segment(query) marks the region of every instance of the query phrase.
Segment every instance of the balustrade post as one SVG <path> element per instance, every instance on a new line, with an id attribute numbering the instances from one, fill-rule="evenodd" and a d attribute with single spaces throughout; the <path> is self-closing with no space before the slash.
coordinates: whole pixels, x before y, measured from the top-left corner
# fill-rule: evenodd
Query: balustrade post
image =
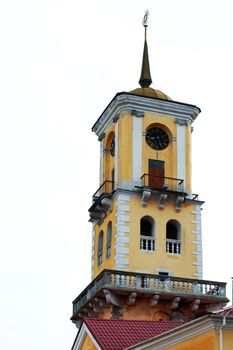
<path id="1" fill-rule="evenodd" d="M 165 279 L 164 283 L 165 289 L 166 291 L 170 291 L 171 289 L 171 283 L 170 279 Z"/>

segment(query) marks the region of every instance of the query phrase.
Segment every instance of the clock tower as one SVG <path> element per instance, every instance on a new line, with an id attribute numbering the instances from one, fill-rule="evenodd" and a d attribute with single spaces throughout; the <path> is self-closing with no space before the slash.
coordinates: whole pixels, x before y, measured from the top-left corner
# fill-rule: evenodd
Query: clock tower
<path id="1" fill-rule="evenodd" d="M 110 103 L 92 128 L 98 137 L 100 144 L 100 187 L 93 197 L 93 203 L 90 209 L 90 220 L 93 224 L 93 248 L 92 263 L 93 279 L 104 269 L 115 269 L 119 270 L 193 278 L 202 278 L 202 243 L 201 220 L 201 206 L 203 202 L 199 200 L 197 195 L 193 195 L 191 184 L 191 139 L 192 123 L 200 112 L 199 108 L 193 105 L 173 101 L 165 94 L 150 87 L 152 80 L 150 74 L 148 51 L 145 26 L 145 38 L 141 76 L 139 82 L 141 87 L 126 93 L 118 93 Z"/>
<path id="2" fill-rule="evenodd" d="M 78 325 L 81 320 L 86 317 L 136 319 L 192 319 L 227 301 L 225 283 L 202 280 L 202 247 L 201 208 L 203 201 L 199 200 L 198 195 L 192 193 L 191 168 L 191 146 L 192 124 L 201 111 L 197 106 L 173 100 L 161 91 L 150 87 L 152 81 L 150 71 L 147 41 L 147 16 L 143 21 L 145 33 L 141 75 L 139 81 L 140 87 L 128 92 L 118 92 L 100 116 L 92 128 L 98 138 L 100 146 L 100 186 L 93 196 L 89 212 L 92 225 L 92 281 L 80 295 L 74 300 L 72 320 Z"/>

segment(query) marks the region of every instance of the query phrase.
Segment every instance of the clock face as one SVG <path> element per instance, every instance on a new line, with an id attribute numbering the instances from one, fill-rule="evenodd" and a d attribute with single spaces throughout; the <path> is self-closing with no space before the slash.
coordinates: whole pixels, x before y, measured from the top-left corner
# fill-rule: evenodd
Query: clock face
<path id="1" fill-rule="evenodd" d="M 114 158 L 115 154 L 115 138 L 114 136 L 111 142 L 110 149 L 110 153 Z"/>
<path id="2" fill-rule="evenodd" d="M 158 127 L 153 127 L 149 129 L 148 129 L 146 133 L 146 141 L 148 145 L 152 148 L 156 150 L 162 150 L 166 148 L 168 146 L 169 142 L 169 138 L 166 132 L 162 129 Z"/>

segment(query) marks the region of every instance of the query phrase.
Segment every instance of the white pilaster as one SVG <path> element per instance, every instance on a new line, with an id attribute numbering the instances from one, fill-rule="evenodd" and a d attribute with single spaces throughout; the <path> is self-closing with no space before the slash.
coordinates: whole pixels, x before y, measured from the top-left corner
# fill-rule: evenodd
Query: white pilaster
<path id="1" fill-rule="evenodd" d="M 104 140 L 100 141 L 100 168 L 99 172 L 100 170 L 99 174 L 100 186 L 103 182 L 103 169 L 104 153 L 104 141 L 102 141 Z"/>
<path id="2" fill-rule="evenodd" d="M 118 152 L 119 154 L 118 149 L 118 144 L 119 146 L 118 137 L 119 137 L 118 134 L 118 122 L 116 122 L 115 127 L 115 149 L 114 170 L 115 184 L 115 188 L 119 187 L 118 186 Z"/>
<path id="3" fill-rule="evenodd" d="M 129 227 L 128 225 L 130 221 L 130 196 L 123 194 L 119 194 L 117 199 L 116 208 L 117 206 L 116 219 L 116 233 L 115 237 L 116 239 L 116 243 L 115 250 L 116 248 L 115 265 L 115 270 L 128 270 L 129 260 L 129 242 L 130 240 Z"/>
<path id="4" fill-rule="evenodd" d="M 196 205 L 195 211 L 191 211 L 194 216 L 194 220 L 191 222 L 196 225 L 195 230 L 192 231 L 193 237 L 192 243 L 196 246 L 195 250 L 193 253 L 197 258 L 195 263 L 193 263 L 197 268 L 197 272 L 193 274 L 193 277 L 200 279 L 204 278 L 203 277 L 203 267 L 202 248 L 202 238 L 201 211 L 201 207 L 198 205 Z"/>
<path id="5" fill-rule="evenodd" d="M 177 125 L 177 177 L 184 180 L 184 187 L 185 189 L 186 171 L 186 163 L 185 144 L 185 125 L 180 125 L 178 122 Z"/>

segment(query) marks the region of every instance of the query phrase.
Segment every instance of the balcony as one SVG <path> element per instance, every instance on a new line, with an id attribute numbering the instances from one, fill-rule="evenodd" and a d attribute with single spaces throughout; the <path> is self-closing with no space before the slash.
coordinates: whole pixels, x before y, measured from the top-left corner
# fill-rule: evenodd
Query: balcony
<path id="1" fill-rule="evenodd" d="M 145 298 L 152 307 L 155 300 L 165 300 L 168 302 L 177 299 L 184 307 L 189 302 L 191 306 L 197 301 L 196 306 L 200 304 L 205 305 L 216 305 L 228 302 L 226 295 L 226 283 L 203 280 L 158 275 L 110 270 L 103 270 L 84 290 L 73 302 L 73 315 L 71 319 L 74 323 L 84 317 L 95 317 L 95 312 L 99 313 L 102 312 L 100 306 L 107 307 L 111 305 L 112 300 L 116 300 L 119 296 L 122 306 L 125 299 L 126 306 L 129 301 L 132 306 L 132 294 L 135 299 Z M 111 300 L 110 295 L 115 295 Z"/>
<path id="2" fill-rule="evenodd" d="M 164 209 L 165 205 L 168 200 L 173 200 L 175 207 L 175 211 L 178 212 L 181 210 L 181 206 L 184 201 L 188 195 L 185 191 L 184 184 L 184 180 L 175 178 L 168 177 L 156 176 L 147 174 L 143 174 L 141 178 L 142 186 L 136 186 L 142 193 L 142 207 L 146 207 L 151 196 L 158 202 L 159 209 Z"/>
<path id="3" fill-rule="evenodd" d="M 90 218 L 90 222 L 101 224 L 104 220 L 108 212 L 111 210 L 112 206 L 112 202 L 111 198 L 114 191 L 114 185 L 115 185 L 113 181 L 106 180 L 98 189 L 94 194 L 92 198 L 93 198 L 93 203 L 91 207 L 89 208 Z"/>
<path id="4" fill-rule="evenodd" d="M 141 178 L 143 187 L 147 187 L 154 190 L 163 191 L 169 191 L 176 192 L 184 194 L 184 180 L 182 179 L 173 178 L 169 177 L 154 176 L 147 174 L 143 174 Z"/>
<path id="5" fill-rule="evenodd" d="M 103 183 L 94 194 L 93 196 L 93 200 L 94 202 L 98 200 L 101 196 L 112 193 L 114 190 L 114 182 L 109 180 L 104 181 Z"/>

